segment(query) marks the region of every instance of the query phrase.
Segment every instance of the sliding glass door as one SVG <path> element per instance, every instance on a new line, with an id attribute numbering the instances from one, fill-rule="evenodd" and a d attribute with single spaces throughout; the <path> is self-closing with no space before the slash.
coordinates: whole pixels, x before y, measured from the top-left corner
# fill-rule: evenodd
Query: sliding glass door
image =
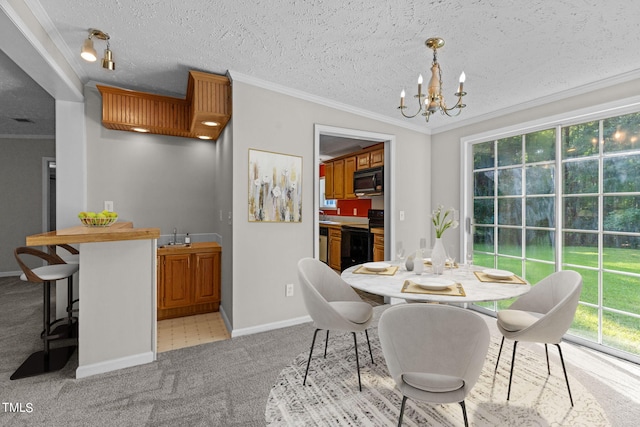
<path id="1" fill-rule="evenodd" d="M 475 265 L 511 270 L 534 284 L 556 270 L 576 270 L 582 275 L 584 283 L 580 304 L 570 334 L 592 343 L 637 356 L 640 349 L 640 112 L 567 125 L 556 125 L 526 133 L 469 143 L 465 146 L 470 172 L 465 216 L 472 218 L 467 245 L 472 245 Z M 486 309 L 497 310 L 511 304 L 507 302 L 478 304 Z"/>

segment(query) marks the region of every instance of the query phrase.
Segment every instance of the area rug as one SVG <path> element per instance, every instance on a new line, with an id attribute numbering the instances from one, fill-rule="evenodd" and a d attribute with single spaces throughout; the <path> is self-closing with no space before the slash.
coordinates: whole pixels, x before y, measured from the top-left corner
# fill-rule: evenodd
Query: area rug
<path id="1" fill-rule="evenodd" d="M 375 364 L 372 364 L 363 334 L 358 334 L 362 384 L 362 392 L 359 393 L 352 334 L 331 333 L 327 358 L 323 358 L 324 340 L 317 340 L 306 386 L 302 386 L 309 352 L 299 354 L 292 363 L 281 372 L 269 395 L 265 415 L 267 426 L 396 426 L 402 397 L 388 373 L 376 333 L 374 328 L 370 333 Z M 604 411 L 593 396 L 570 374 L 569 379 L 575 406 L 571 407 L 561 365 L 551 357 L 551 376 L 548 375 L 544 356 L 527 349 L 523 342 L 518 348 L 510 401 L 506 401 L 512 346 L 506 342 L 498 370 L 494 373 L 495 363 L 499 347 L 499 339 L 493 336 L 481 377 L 465 400 L 470 426 L 610 426 Z M 406 405 L 403 426 L 464 426 L 460 404 L 433 405 L 409 400 Z M 556 349 L 552 345 L 550 357 Z"/>

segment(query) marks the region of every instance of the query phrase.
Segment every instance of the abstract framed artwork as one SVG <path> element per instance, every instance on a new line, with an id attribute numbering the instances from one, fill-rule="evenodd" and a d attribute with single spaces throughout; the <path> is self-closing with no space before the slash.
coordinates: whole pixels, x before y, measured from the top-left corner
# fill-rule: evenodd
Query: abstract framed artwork
<path id="1" fill-rule="evenodd" d="M 249 149 L 249 178 L 248 202 L 249 222 L 272 222 L 299 223 L 303 219 L 301 214 L 302 208 L 302 157 L 298 156 L 258 150 Z"/>

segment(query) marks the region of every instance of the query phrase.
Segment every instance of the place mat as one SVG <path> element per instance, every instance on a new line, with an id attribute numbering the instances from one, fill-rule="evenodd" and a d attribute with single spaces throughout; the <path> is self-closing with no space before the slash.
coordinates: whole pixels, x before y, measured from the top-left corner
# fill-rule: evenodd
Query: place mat
<path id="1" fill-rule="evenodd" d="M 369 270 L 363 265 L 359 267 L 352 273 L 356 274 L 360 274 L 381 275 L 386 275 L 390 276 L 394 275 L 397 271 L 399 267 L 400 266 L 391 266 L 384 270 L 385 271 L 380 271 L 378 272 Z"/>
<path id="2" fill-rule="evenodd" d="M 498 279 L 491 277 L 484 273 L 480 271 L 474 271 L 475 276 L 482 282 L 504 283 L 507 284 L 526 284 L 528 283 L 516 275 L 514 275 L 509 278 L 505 279 Z"/>
<path id="3" fill-rule="evenodd" d="M 430 266 L 432 265 L 432 262 L 428 260 L 424 260 L 424 264 Z M 445 268 L 450 268 L 450 264 L 449 262 L 445 262 Z M 458 263 L 454 263 L 454 268 L 459 268 L 459 264 Z"/>
<path id="4" fill-rule="evenodd" d="M 401 292 L 405 293 L 426 294 L 442 295 L 453 296 L 466 296 L 466 294 L 463 287 L 461 283 L 456 283 L 443 290 L 429 290 L 422 288 L 415 283 L 410 280 L 405 280 Z"/>

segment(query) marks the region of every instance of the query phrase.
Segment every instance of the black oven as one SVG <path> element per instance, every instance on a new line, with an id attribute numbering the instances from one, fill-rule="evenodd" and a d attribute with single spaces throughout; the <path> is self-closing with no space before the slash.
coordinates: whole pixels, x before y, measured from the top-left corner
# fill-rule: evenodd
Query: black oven
<path id="1" fill-rule="evenodd" d="M 341 271 L 354 265 L 371 261 L 371 252 L 372 242 L 371 235 L 367 226 L 360 227 L 356 226 L 343 225 L 341 237 Z"/>

